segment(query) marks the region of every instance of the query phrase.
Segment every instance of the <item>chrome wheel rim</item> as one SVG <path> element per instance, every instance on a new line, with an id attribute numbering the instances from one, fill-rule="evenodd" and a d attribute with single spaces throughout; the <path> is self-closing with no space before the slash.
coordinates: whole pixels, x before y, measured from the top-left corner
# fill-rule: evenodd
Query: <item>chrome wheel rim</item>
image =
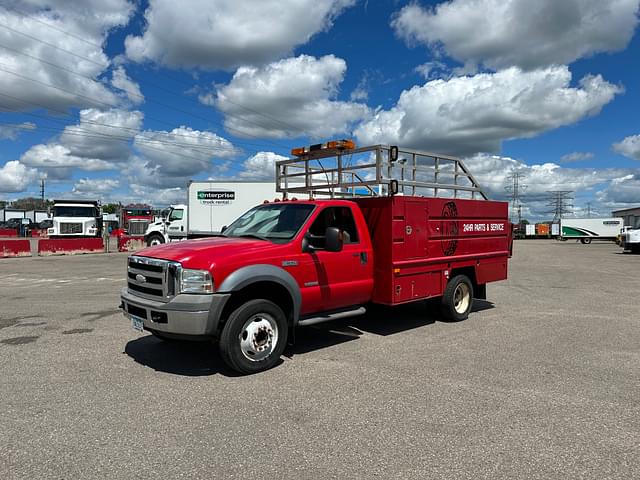
<path id="1" fill-rule="evenodd" d="M 454 292 L 454 307 L 455 311 L 459 314 L 464 314 L 468 310 L 470 303 L 470 291 L 469 286 L 465 283 L 460 283 L 456 288 Z"/>
<path id="2" fill-rule="evenodd" d="M 240 349 L 245 358 L 253 362 L 257 362 L 263 360 L 273 353 L 278 341 L 278 331 L 275 319 L 268 314 L 264 313 L 260 313 L 252 316 L 244 325 L 239 335 Z"/>
<path id="3" fill-rule="evenodd" d="M 159 239 L 155 238 L 153 238 L 150 242 L 150 246 L 154 246 L 159 245 L 162 243 Z"/>

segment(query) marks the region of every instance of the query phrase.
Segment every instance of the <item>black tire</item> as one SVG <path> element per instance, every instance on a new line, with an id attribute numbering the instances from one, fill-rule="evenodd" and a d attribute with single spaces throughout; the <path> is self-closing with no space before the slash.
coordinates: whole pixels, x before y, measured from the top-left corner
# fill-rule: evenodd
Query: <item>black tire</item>
<path id="1" fill-rule="evenodd" d="M 581 243 L 584 244 L 590 244 L 592 240 L 590 239 L 592 238 L 583 238 L 582 240 L 581 238 Z"/>
<path id="2" fill-rule="evenodd" d="M 278 363 L 287 343 L 288 327 L 285 315 L 281 308 L 272 302 L 264 299 L 256 299 L 244 303 L 231 313 L 222 330 L 219 341 L 220 354 L 224 362 L 232 369 L 243 374 L 251 374 L 266 370 L 273 367 Z"/>
<path id="3" fill-rule="evenodd" d="M 457 275 L 449 280 L 441 300 L 441 312 L 445 319 L 452 321 L 461 321 L 467 319 L 473 307 L 473 285 L 467 276 L 463 275 Z"/>
<path id="4" fill-rule="evenodd" d="M 155 233 L 148 236 L 147 241 L 147 246 L 152 246 L 161 244 L 165 243 L 165 240 L 163 236 L 159 234 Z"/>

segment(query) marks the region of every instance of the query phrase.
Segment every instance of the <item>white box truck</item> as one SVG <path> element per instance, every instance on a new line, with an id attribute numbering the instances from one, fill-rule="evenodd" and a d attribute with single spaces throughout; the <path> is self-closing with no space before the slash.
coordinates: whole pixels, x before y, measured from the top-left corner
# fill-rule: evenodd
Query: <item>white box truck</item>
<path id="1" fill-rule="evenodd" d="M 614 217 L 612 218 L 597 218 L 575 219 L 561 219 L 560 225 L 561 235 L 561 240 L 575 239 L 580 241 L 584 244 L 589 244 L 594 239 L 615 241 L 623 225 L 623 218 Z"/>
<path id="2" fill-rule="evenodd" d="M 252 182 L 190 181 L 187 190 L 187 204 L 172 205 L 166 218 L 151 224 L 145 233 L 145 241 L 148 246 L 179 240 L 209 236 L 219 234 L 222 229 L 251 208 L 262 203 L 266 200 L 271 201 L 280 196 L 276 191 L 275 182 Z"/>

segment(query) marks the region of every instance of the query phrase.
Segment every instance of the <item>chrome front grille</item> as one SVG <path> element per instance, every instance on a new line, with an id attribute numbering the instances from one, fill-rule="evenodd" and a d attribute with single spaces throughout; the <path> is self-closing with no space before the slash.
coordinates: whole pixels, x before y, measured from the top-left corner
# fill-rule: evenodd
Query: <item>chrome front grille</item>
<path id="1" fill-rule="evenodd" d="M 129 292 L 135 295 L 154 300 L 166 302 L 176 295 L 177 291 L 177 284 L 178 272 L 181 267 L 179 263 L 170 261 L 138 256 L 131 256 L 128 260 L 128 267 L 127 271 Z"/>
<path id="2" fill-rule="evenodd" d="M 83 233 L 83 224 L 81 223 L 60 223 L 60 230 L 61 234 L 79 234 Z"/>
<path id="3" fill-rule="evenodd" d="M 139 221 L 129 221 L 128 230 L 129 235 L 144 235 L 147 229 L 149 222 L 144 220 Z"/>

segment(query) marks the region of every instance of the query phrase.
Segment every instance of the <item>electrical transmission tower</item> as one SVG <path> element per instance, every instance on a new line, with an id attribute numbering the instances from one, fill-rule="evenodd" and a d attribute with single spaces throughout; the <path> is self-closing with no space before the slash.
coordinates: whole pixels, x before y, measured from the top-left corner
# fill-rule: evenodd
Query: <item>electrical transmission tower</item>
<path id="1" fill-rule="evenodd" d="M 550 213 L 554 213 L 553 223 L 557 222 L 567 214 L 570 213 L 573 206 L 573 191 L 548 191 L 549 195 L 549 206 L 553 208 Z"/>
<path id="2" fill-rule="evenodd" d="M 509 194 L 509 198 L 511 205 L 511 220 L 517 219 L 517 224 L 520 224 L 522 219 L 521 214 L 522 208 L 520 199 L 527 186 L 522 181 L 526 174 L 519 172 L 516 168 L 512 168 L 511 172 L 505 179 L 505 189 Z"/>

